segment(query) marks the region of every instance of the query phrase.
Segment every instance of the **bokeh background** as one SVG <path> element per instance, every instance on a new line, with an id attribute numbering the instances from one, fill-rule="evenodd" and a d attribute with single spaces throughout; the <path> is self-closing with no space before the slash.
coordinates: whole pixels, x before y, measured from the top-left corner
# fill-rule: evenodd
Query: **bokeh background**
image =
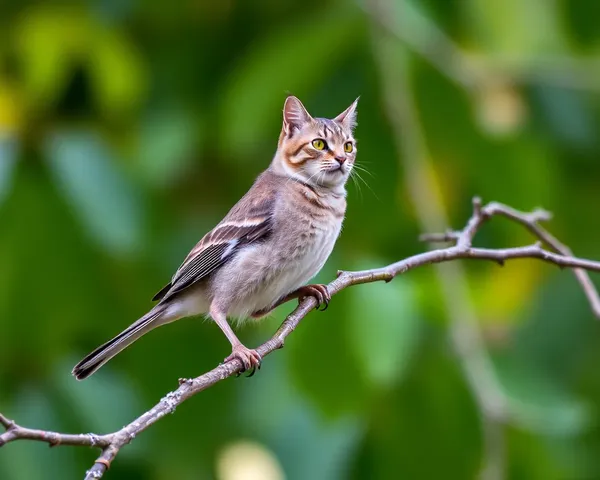
<path id="1" fill-rule="evenodd" d="M 297 94 L 315 116 L 336 116 L 359 95 L 359 179 L 349 185 L 349 210 L 342 237 L 318 281 L 329 282 L 337 271 L 381 266 L 429 248 L 417 241 L 420 231 L 462 227 L 471 212 L 471 196 L 500 201 L 526 211 L 540 205 L 556 213 L 548 228 L 581 256 L 600 259 L 600 54 L 599 3 L 595 0 L 360 0 L 182 1 L 93 0 L 63 3 L 4 0 L 0 3 L 0 411 L 24 425 L 69 432 L 110 432 L 131 421 L 176 386 L 177 378 L 201 375 L 229 354 L 229 345 L 219 329 L 207 322 L 186 320 L 152 332 L 84 383 L 75 382 L 69 372 L 76 361 L 141 315 L 196 241 L 220 219 L 268 164 L 275 149 L 285 95 Z M 391 282 L 354 287 L 337 294 L 326 313 L 313 312 L 253 379 L 229 379 L 190 400 L 124 448 L 106 478 L 116 479 L 468 479 L 600 479 L 600 328 L 572 274 L 535 261 L 515 261 L 504 266 L 470 262 L 418 269 Z M 18 442 L 0 449 L 0 479 L 81 478 L 97 454 L 87 449 Z M 528 244 L 534 241 L 524 229 L 498 218 L 484 228 L 476 244 L 493 247 Z M 266 340 L 294 305 L 290 302 L 267 321 L 240 329 L 241 339 L 250 347 Z"/>

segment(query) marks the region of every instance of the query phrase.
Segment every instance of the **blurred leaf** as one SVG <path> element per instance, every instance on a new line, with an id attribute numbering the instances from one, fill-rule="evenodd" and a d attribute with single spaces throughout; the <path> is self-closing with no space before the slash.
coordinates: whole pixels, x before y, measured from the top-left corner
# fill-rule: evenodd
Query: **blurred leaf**
<path id="1" fill-rule="evenodd" d="M 280 425 L 280 429 L 273 438 L 273 445 L 275 445 L 289 474 L 288 479 L 342 480 L 348 478 L 353 457 L 358 447 L 362 432 L 361 423 L 358 415 L 344 417 L 334 421 L 324 422 L 315 411 L 307 408 L 292 409 Z M 293 441 L 289 439 L 289 432 L 294 432 Z"/>
<path id="2" fill-rule="evenodd" d="M 400 276 L 387 285 L 380 283 L 362 285 L 352 289 L 349 304 L 351 314 L 349 319 L 348 334 L 359 364 L 367 378 L 377 387 L 387 388 L 400 381 L 407 371 L 418 345 L 421 322 L 415 299 L 416 292 L 409 278 Z M 386 262 L 372 262 L 371 265 L 380 265 Z"/>
<path id="3" fill-rule="evenodd" d="M 180 177 L 192 162 L 196 150 L 201 142 L 200 129 L 196 127 L 189 114 L 183 109 L 172 109 L 153 111 L 143 120 L 139 134 L 139 151 L 136 161 L 136 169 L 152 186 L 163 187 L 170 184 Z"/>
<path id="4" fill-rule="evenodd" d="M 511 401 L 510 407 L 524 427 L 546 435 L 571 436 L 580 434 L 590 427 L 593 413 L 591 406 L 581 400 L 572 390 L 573 376 L 577 368 L 585 359 L 582 355 L 587 342 L 594 342 L 595 331 L 582 292 L 572 276 L 565 272 L 546 284 L 537 297 L 539 301 L 532 300 L 533 308 L 526 313 L 528 321 L 515 332 L 512 348 L 496 358 L 496 364 L 501 381 Z"/>
<path id="5" fill-rule="evenodd" d="M 580 48 L 594 50 L 598 43 L 600 33 L 597 27 L 596 20 L 600 15 L 600 4 L 595 1 L 581 1 L 577 2 L 565 2 L 561 7 L 563 15 L 563 21 L 568 29 L 570 40 Z"/>
<path id="6" fill-rule="evenodd" d="M 106 29 L 84 10 L 46 5 L 28 11 L 17 28 L 16 39 L 24 72 L 24 91 L 27 100 L 34 105 L 43 107 L 54 103 L 67 85 L 74 67 L 83 65 L 87 67 L 98 104 L 104 112 L 114 115 L 127 113 L 138 105 L 146 89 L 146 75 L 140 55 L 118 28 Z"/>
<path id="7" fill-rule="evenodd" d="M 513 335 L 513 351 L 527 363 L 543 369 L 546 374 L 552 376 L 557 384 L 572 386 L 577 373 L 588 360 L 585 350 L 593 351 L 600 330 L 586 301 L 584 294 L 570 271 L 555 272 L 552 276 L 552 271 L 548 269 L 544 281 L 533 294 L 528 305 L 519 312 L 520 326 Z"/>
<path id="8" fill-rule="evenodd" d="M 36 157 L 24 153 L 21 161 L 17 162 L 14 174 L 14 186 L 2 207 L 0 237 L 0 318 L 1 336 L 7 340 L 1 351 L 9 357 L 4 369 L 19 378 L 48 370 L 58 354 L 70 348 L 66 339 L 77 329 L 93 327 L 94 320 L 102 319 L 114 313 L 113 293 L 110 289 L 119 282 L 106 271 L 106 257 L 99 259 L 97 250 L 84 241 L 82 233 L 51 181 L 45 167 Z"/>
<path id="9" fill-rule="evenodd" d="M 582 93 L 567 89 L 541 85 L 535 88 L 534 92 L 541 106 L 543 118 L 556 138 L 561 140 L 565 143 L 580 148 L 591 148 L 597 144 L 597 135 L 595 125 L 595 119 L 587 96 Z"/>
<path id="10" fill-rule="evenodd" d="M 533 260 L 519 260 L 512 262 L 508 262 L 500 271 L 497 264 L 491 264 L 478 275 L 474 275 L 471 284 L 475 302 L 479 311 L 484 312 L 481 320 L 492 323 L 513 321 L 519 322 L 518 315 L 536 292 L 541 278 L 549 272 L 540 261 Z"/>
<path id="11" fill-rule="evenodd" d="M 23 126 L 24 118 L 24 104 L 20 89 L 10 82 L 3 81 L 1 74 L 0 76 L 0 138 L 20 132 Z M 1 51 L 0 56 L 1 59 Z"/>
<path id="12" fill-rule="evenodd" d="M 485 0 L 469 0 L 464 6 L 465 12 L 470 20 L 470 25 L 476 35 L 475 41 L 483 50 L 493 54 L 503 54 L 512 60 L 546 52 L 552 49 L 560 49 L 566 43 L 561 26 L 559 4 L 555 2 L 548 2 L 544 0 L 533 0 L 525 2 L 518 0 L 504 0 L 500 2 L 489 2 Z"/>
<path id="13" fill-rule="evenodd" d="M 23 71 L 23 84 L 25 98 L 28 104 L 43 108 L 54 103 L 65 88 L 73 65 L 73 60 L 86 45 L 85 39 L 89 24 L 86 17 L 76 10 L 69 10 L 52 5 L 43 5 L 26 10 L 17 23 L 15 33 L 15 41 Z"/>
<path id="14" fill-rule="evenodd" d="M 126 114 L 139 105 L 147 88 L 146 81 L 147 77 L 140 54 L 119 30 L 99 29 L 98 33 L 92 37 L 93 42 L 90 48 L 88 60 L 89 71 L 94 93 L 101 109 L 105 112 L 116 116 Z"/>
<path id="15" fill-rule="evenodd" d="M 519 425 L 524 428 L 546 435 L 568 436 L 580 434 L 590 425 L 591 413 L 588 407 L 566 391 L 543 372 L 530 363 L 521 361 L 509 355 L 495 357 L 495 364 L 498 375 L 509 401 L 509 408 Z"/>
<path id="16" fill-rule="evenodd" d="M 261 139 L 275 119 L 280 118 L 286 93 L 305 95 L 332 73 L 335 68 L 346 56 L 351 54 L 353 48 L 363 35 L 357 10 L 336 5 L 320 10 L 319 15 L 309 15 L 281 28 L 268 33 L 259 43 L 255 44 L 231 76 L 232 80 L 225 88 L 221 110 L 221 148 L 239 160 L 262 148 Z"/>
<path id="17" fill-rule="evenodd" d="M 478 478 L 476 474 L 481 465 L 481 437 L 479 413 L 461 372 L 455 362 L 449 361 L 442 342 L 443 330 L 436 335 L 431 335 L 428 343 L 405 381 L 388 395 L 382 396 L 370 411 L 370 424 L 364 448 L 356 462 L 356 479 L 364 478 L 385 479 L 389 478 L 430 479 L 440 478 L 458 480 Z"/>
<path id="18" fill-rule="evenodd" d="M 17 158 L 18 152 L 18 143 L 16 139 L 9 136 L 0 134 L 0 204 L 6 198 L 12 186 L 12 181 L 13 173 Z"/>
<path id="19" fill-rule="evenodd" d="M 574 472 L 565 471 L 564 465 L 562 465 L 557 455 L 553 454 L 547 446 L 547 439 L 529 431 L 518 429 L 514 427 L 510 427 L 506 429 L 506 440 L 508 448 L 507 454 L 509 459 L 507 467 L 507 478 L 516 479 L 539 480 L 577 478 L 594 478 L 594 476 L 587 477 L 585 476 L 573 475 Z"/>
<path id="20" fill-rule="evenodd" d="M 93 239 L 98 241 L 110 250 L 123 254 L 135 251 L 143 240 L 143 212 L 140 199 L 134 188 L 115 166 L 116 161 L 100 138 L 88 132 L 67 131 L 54 133 L 47 140 L 44 145 L 49 163 L 57 180 L 65 191 L 81 221 L 88 228 Z"/>

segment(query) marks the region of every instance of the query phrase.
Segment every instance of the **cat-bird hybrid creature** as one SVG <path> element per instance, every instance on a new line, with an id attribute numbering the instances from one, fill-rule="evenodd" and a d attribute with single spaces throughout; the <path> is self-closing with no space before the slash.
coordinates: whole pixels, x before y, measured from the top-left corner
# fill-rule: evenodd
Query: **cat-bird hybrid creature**
<path id="1" fill-rule="evenodd" d="M 328 258 L 340 233 L 346 210 L 346 183 L 354 166 L 357 151 L 353 131 L 356 124 L 358 99 L 334 119 L 312 118 L 298 98 L 291 96 L 284 101 L 283 122 L 276 152 L 270 166 L 260 174 L 250 189 L 214 229 L 206 234 L 187 256 L 168 284 L 152 298 L 159 302 L 146 314 L 118 335 L 89 354 L 75 366 L 72 373 L 79 380 L 86 378 L 124 349 L 152 329 L 185 317 L 206 314 L 219 326 L 231 344 L 233 352 L 224 361 L 237 357 L 246 369 L 255 369 L 261 362 L 260 354 L 242 344 L 228 323 L 227 317 L 243 320 L 265 316 L 278 305 L 293 298 L 313 296 L 326 307 L 330 297 L 325 285 L 304 285 L 321 270 Z"/>

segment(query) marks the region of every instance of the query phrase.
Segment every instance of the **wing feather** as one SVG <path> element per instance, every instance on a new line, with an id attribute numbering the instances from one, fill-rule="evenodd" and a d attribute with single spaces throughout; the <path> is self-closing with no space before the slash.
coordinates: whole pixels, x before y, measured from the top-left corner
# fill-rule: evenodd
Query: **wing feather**
<path id="1" fill-rule="evenodd" d="M 242 247 L 261 240 L 270 233 L 271 223 L 270 215 L 238 222 L 230 222 L 219 225 L 204 237 L 189 254 L 173 277 L 170 283 L 154 296 L 153 300 L 166 300 L 209 275 L 225 263 Z"/>
<path id="2" fill-rule="evenodd" d="M 280 179 L 267 171 L 261 174 L 249 192 L 234 206 L 223 220 L 213 230 L 206 234 L 190 252 L 169 283 L 154 296 L 153 300 L 166 301 L 178 293 L 208 276 L 232 258 L 238 251 L 248 245 L 261 241 L 269 236 L 273 227 L 273 215 Z"/>

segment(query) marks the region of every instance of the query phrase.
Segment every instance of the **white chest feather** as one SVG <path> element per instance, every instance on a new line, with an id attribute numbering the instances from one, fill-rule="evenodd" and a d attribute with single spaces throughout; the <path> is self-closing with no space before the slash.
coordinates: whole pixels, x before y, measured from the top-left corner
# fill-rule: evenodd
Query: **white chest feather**
<path id="1" fill-rule="evenodd" d="M 332 251 L 341 228 L 341 218 L 327 221 L 315 221 L 311 219 L 297 219 L 289 228 L 260 245 L 249 248 L 242 252 L 225 270 L 229 272 L 230 283 L 233 293 L 228 310 L 229 316 L 241 318 L 246 317 L 254 312 L 267 309 L 281 298 L 305 284 L 318 273 L 325 263 Z"/>
<path id="2" fill-rule="evenodd" d="M 325 226 L 321 225 L 317 225 L 312 229 L 310 240 L 303 245 L 298 245 L 296 252 L 290 254 L 290 262 L 281 272 L 277 281 L 280 284 L 278 290 L 283 290 L 286 294 L 298 288 L 303 285 L 316 275 L 321 269 L 327 260 L 331 253 L 341 229 L 341 221 Z"/>
<path id="3" fill-rule="evenodd" d="M 272 251 L 274 262 L 271 269 L 265 270 L 261 285 L 247 303 L 251 304 L 254 311 L 267 308 L 281 298 L 305 284 L 319 272 L 327 260 L 332 251 L 341 228 L 341 221 L 334 224 L 322 225 L 315 224 L 313 228 L 301 235 L 297 240 L 291 239 L 284 240 L 288 245 L 282 249 L 279 255 Z"/>

